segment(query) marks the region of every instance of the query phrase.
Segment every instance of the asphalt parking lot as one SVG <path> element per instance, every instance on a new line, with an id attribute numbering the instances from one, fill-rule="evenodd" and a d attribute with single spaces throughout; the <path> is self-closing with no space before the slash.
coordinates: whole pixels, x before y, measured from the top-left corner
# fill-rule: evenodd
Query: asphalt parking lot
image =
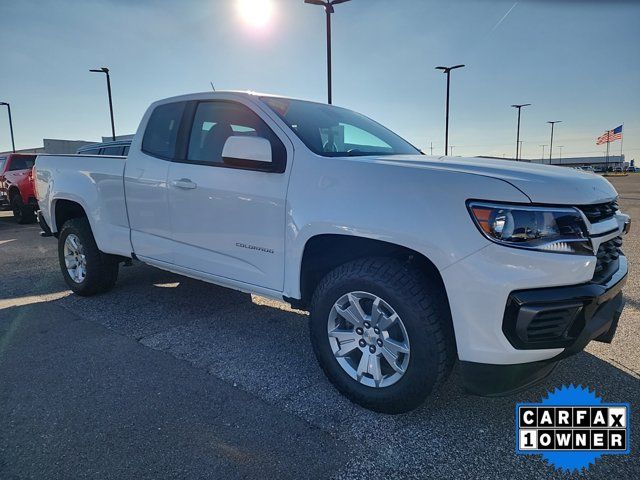
<path id="1" fill-rule="evenodd" d="M 396 417 L 374 413 L 351 404 L 331 387 L 317 365 L 309 342 L 306 314 L 291 310 L 287 305 L 170 274 L 141 264 L 122 269 L 114 291 L 87 299 L 70 294 L 59 273 L 55 239 L 39 237 L 37 225 L 16 226 L 9 212 L 0 212 L 0 479 L 45 478 L 363 478 L 525 478 L 564 477 L 539 458 L 514 454 L 514 405 L 520 401 L 538 402 L 549 389 L 572 383 L 593 387 L 604 401 L 632 403 L 632 453 L 628 456 L 604 456 L 584 476 L 591 478 L 640 478 L 640 275 L 640 230 L 636 224 L 625 240 L 624 250 L 630 262 L 631 273 L 625 291 L 627 305 L 613 344 L 591 343 L 586 351 L 564 361 L 544 384 L 525 392 L 501 398 L 479 398 L 463 391 L 456 370 L 442 390 L 416 411 Z M 622 210 L 640 222 L 640 174 L 612 179 L 620 194 Z"/>

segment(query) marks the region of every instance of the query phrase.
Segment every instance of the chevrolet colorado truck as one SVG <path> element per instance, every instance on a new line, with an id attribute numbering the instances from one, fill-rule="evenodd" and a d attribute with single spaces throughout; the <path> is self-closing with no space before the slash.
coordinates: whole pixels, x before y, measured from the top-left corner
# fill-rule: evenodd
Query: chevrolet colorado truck
<path id="1" fill-rule="evenodd" d="M 10 153 L 5 155 L 0 156 L 0 206 L 8 206 L 12 209 L 14 217 L 19 224 L 32 223 L 36 218 L 35 214 L 38 208 L 35 193 L 32 170 L 37 155 L 27 154 L 20 154 Z"/>
<path id="2" fill-rule="evenodd" d="M 47 233 L 57 237 L 61 271 L 70 289 L 82 296 L 108 291 L 116 282 L 120 263 L 136 259 L 152 266 L 219 285 L 289 302 L 293 307 L 310 311 L 310 338 L 320 365 L 335 387 L 353 401 L 374 410 L 398 414 L 416 407 L 445 379 L 456 361 L 469 391 L 489 395 L 524 389 L 549 374 L 560 360 L 583 349 L 590 340 L 611 342 L 623 307 L 622 289 L 627 275 L 627 261 L 621 250 L 622 237 L 630 227 L 629 217 L 618 210 L 616 189 L 605 179 L 594 174 L 550 166 L 500 160 L 427 156 L 397 135 L 367 117 L 344 108 L 288 98 L 237 92 L 209 92 L 166 99 L 152 104 L 143 117 L 127 157 L 41 155 L 35 167 L 41 224 Z"/>

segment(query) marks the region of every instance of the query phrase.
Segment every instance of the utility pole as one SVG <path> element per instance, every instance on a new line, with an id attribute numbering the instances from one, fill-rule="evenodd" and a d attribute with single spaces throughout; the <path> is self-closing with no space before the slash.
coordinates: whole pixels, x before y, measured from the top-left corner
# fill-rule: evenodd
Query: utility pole
<path id="1" fill-rule="evenodd" d="M 453 66 L 449 67 L 441 66 L 436 67 L 436 69 L 441 70 L 446 74 L 447 78 L 446 103 L 446 114 L 445 137 L 445 156 L 447 155 L 448 149 L 449 123 L 449 110 L 450 88 L 450 71 L 456 69 L 466 66 L 463 64 Z"/>
<path id="2" fill-rule="evenodd" d="M 332 52 L 331 45 L 331 14 L 335 12 L 334 5 L 347 2 L 351 0 L 333 0 L 329 1 L 317 0 L 305 0 L 305 3 L 323 6 L 326 14 L 327 50 L 327 72 L 328 94 L 328 104 L 332 104 L 332 61 L 331 56 Z"/>
<path id="3" fill-rule="evenodd" d="M 7 102 L 0 102 L 0 106 L 3 105 L 7 107 L 8 112 L 8 116 L 12 146 L 12 152 L 15 153 L 15 145 L 13 128 L 12 123 L 12 117 L 11 113 L 10 104 Z"/>
<path id="4" fill-rule="evenodd" d="M 99 69 L 90 69 L 89 72 L 105 73 L 106 75 L 107 86 L 110 115 L 112 135 L 112 140 L 115 141 L 116 137 L 115 133 L 114 120 L 113 108 L 112 101 L 112 95 L 111 91 L 109 69 L 106 67 L 102 67 Z"/>
<path id="5" fill-rule="evenodd" d="M 434 143 L 430 142 L 430 154 L 433 155 L 433 144 Z"/>
<path id="6" fill-rule="evenodd" d="M 520 131 L 520 127 L 521 109 L 524 107 L 532 105 L 530 104 L 513 104 L 515 105 L 511 105 L 511 107 L 517 108 L 518 113 L 517 118 L 517 129 L 516 150 L 516 162 L 519 158 L 519 149 L 520 143 L 519 139 Z"/>
<path id="7" fill-rule="evenodd" d="M 542 147 L 542 153 L 541 160 L 543 164 L 544 161 L 544 150 L 547 145 L 540 145 L 538 146 Z"/>
<path id="8" fill-rule="evenodd" d="M 549 163 L 551 166 L 552 162 L 552 154 L 553 142 L 554 130 L 554 126 L 556 123 L 560 123 L 563 121 L 548 121 L 547 123 L 551 124 L 551 136 L 549 152 Z"/>

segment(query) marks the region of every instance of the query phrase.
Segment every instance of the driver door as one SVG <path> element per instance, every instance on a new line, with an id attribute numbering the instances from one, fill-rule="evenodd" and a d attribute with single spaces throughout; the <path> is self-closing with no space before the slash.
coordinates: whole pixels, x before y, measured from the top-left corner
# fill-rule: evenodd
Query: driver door
<path id="1" fill-rule="evenodd" d="M 185 269 L 282 292 L 284 277 L 284 253 L 285 205 L 287 186 L 286 162 L 287 152 L 283 139 L 276 135 L 263 119 L 247 106 L 238 102 L 218 100 L 198 102 L 195 108 L 186 159 L 172 162 L 169 168 L 169 210 L 171 221 L 175 264 Z M 266 168 L 229 166 L 221 159 L 225 141 L 232 136 L 256 136 L 268 139 L 272 148 L 272 163 Z"/>

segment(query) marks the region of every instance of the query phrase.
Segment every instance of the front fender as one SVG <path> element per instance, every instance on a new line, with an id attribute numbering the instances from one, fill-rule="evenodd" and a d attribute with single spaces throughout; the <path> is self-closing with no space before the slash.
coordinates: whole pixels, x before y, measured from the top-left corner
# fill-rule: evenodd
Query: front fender
<path id="1" fill-rule="evenodd" d="M 358 236 L 387 242 L 411 249 L 424 255 L 441 271 L 468 256 L 487 246 L 490 242 L 480 234 L 471 219 L 466 206 L 466 199 L 478 198 L 528 204 L 529 200 L 522 192 L 503 180 L 472 174 L 433 169 L 393 165 L 361 160 L 309 157 L 301 161 L 297 158 L 293 168 L 288 197 L 285 249 L 285 297 L 300 298 L 300 282 L 302 259 L 306 243 L 317 234 L 336 234 Z"/>

